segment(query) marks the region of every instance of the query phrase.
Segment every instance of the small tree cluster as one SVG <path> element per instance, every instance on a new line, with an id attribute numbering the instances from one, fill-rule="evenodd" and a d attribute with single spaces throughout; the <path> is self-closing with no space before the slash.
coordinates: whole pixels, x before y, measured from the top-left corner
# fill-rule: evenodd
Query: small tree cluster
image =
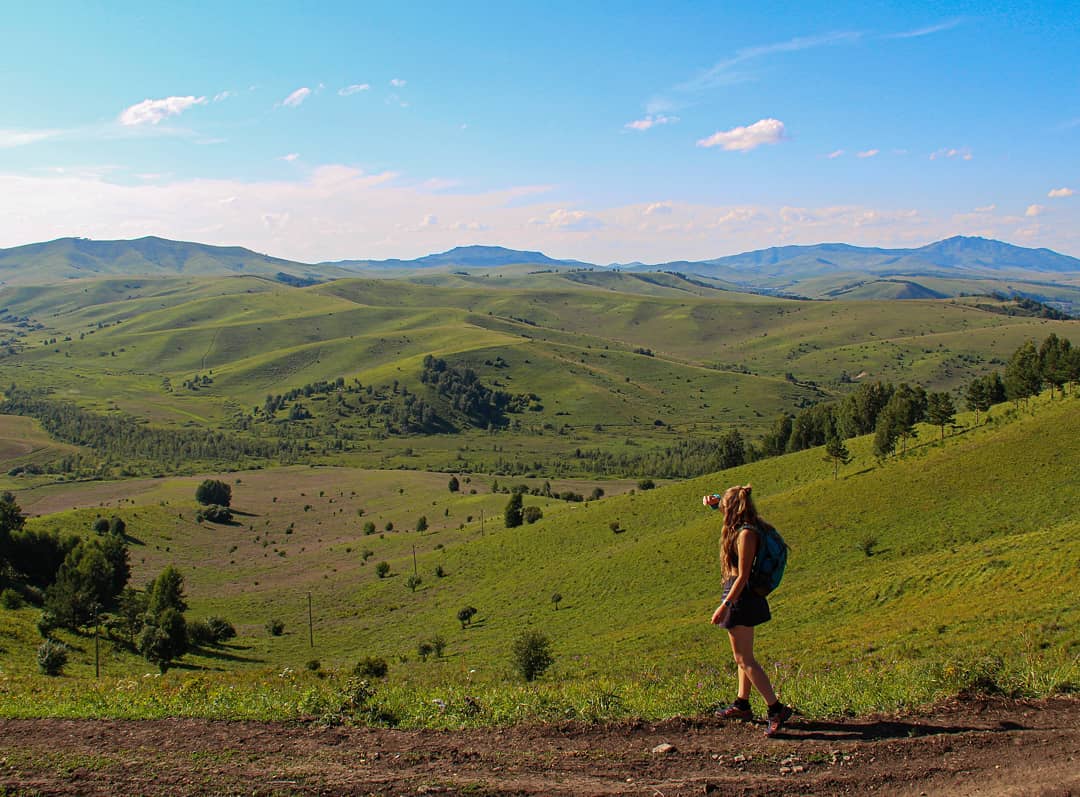
<path id="1" fill-rule="evenodd" d="M 511 651 L 511 659 L 515 668 L 527 681 L 531 682 L 544 673 L 554 661 L 549 639 L 542 633 L 534 629 L 528 629 L 520 634 L 513 643 Z"/>
<path id="2" fill-rule="evenodd" d="M 228 508 L 231 504 L 232 493 L 231 486 L 222 481 L 206 479 L 198 486 L 195 493 L 195 498 L 198 503 L 205 505 L 215 505 Z"/>
<path id="3" fill-rule="evenodd" d="M 464 629 L 469 625 L 471 625 L 472 619 L 476 614 L 478 610 L 474 607 L 470 606 L 464 606 L 457 613 L 457 618 L 461 625 L 462 629 Z"/>

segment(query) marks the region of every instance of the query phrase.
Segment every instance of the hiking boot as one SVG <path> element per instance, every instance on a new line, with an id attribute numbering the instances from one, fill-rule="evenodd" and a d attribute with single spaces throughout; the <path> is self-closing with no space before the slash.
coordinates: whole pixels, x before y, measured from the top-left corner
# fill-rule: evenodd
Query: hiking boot
<path id="1" fill-rule="evenodd" d="M 770 711 L 767 716 L 767 726 L 765 732 L 765 737 L 772 737 L 778 732 L 785 722 L 791 718 L 794 712 L 790 706 L 782 705 L 775 711 Z"/>
<path id="2" fill-rule="evenodd" d="M 726 720 L 734 720 L 751 721 L 753 718 L 753 713 L 751 709 L 741 707 L 736 704 L 732 704 L 724 708 L 720 709 L 715 712 L 716 717 Z"/>

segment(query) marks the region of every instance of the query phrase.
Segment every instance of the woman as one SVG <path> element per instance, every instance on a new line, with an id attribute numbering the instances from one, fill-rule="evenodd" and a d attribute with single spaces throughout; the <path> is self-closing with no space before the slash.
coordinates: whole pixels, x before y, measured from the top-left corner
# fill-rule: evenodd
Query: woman
<path id="1" fill-rule="evenodd" d="M 751 687 L 756 688 L 768 705 L 766 736 L 773 736 L 792 715 L 792 709 L 779 701 L 767 675 L 753 654 L 754 627 L 772 619 L 767 600 L 749 589 L 750 574 L 759 542 L 757 529 L 769 527 L 758 514 L 751 498 L 751 485 L 730 487 L 722 496 L 705 496 L 702 503 L 725 513 L 720 544 L 724 595 L 720 605 L 712 615 L 711 623 L 727 629 L 735 661 L 738 666 L 738 693 L 733 704 L 717 712 L 717 716 L 727 719 L 752 720 L 753 715 L 749 701 Z"/>

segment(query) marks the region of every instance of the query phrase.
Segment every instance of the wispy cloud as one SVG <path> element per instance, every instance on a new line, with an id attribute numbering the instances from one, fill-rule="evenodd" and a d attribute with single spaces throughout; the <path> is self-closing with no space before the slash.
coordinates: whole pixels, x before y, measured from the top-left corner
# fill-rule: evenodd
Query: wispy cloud
<path id="1" fill-rule="evenodd" d="M 733 56 L 718 62 L 691 79 L 675 86 L 675 90 L 682 92 L 696 92 L 713 87 L 741 81 L 743 77 L 733 71 L 739 65 L 772 55 L 799 51 L 821 47 L 852 43 L 860 39 L 863 34 L 855 31 L 843 31 L 814 36 L 798 37 L 782 42 L 744 48 L 737 50 Z"/>
<path id="2" fill-rule="evenodd" d="M 831 160 L 839 158 L 845 154 L 845 150 L 841 149 L 837 149 L 829 153 L 824 157 Z"/>
<path id="3" fill-rule="evenodd" d="M 232 97 L 236 96 L 236 92 L 229 90 L 224 90 L 215 95 L 213 99 L 214 102 L 220 102 L 228 99 Z"/>
<path id="4" fill-rule="evenodd" d="M 311 88 L 305 87 L 301 87 L 289 94 L 280 104 L 286 107 L 297 107 L 303 103 L 312 92 Z"/>
<path id="5" fill-rule="evenodd" d="M 639 131 L 644 131 L 656 126 L 675 123 L 679 121 L 679 117 L 660 114 L 654 115 L 650 114 L 641 119 L 629 122 L 624 127 Z"/>
<path id="6" fill-rule="evenodd" d="M 196 97 L 192 96 L 172 96 L 161 99 L 147 99 L 124 110 L 119 117 L 120 124 L 127 126 L 137 126 L 147 124 L 156 125 L 166 118 L 179 115 L 193 106 L 206 104 L 205 96 Z"/>
<path id="7" fill-rule="evenodd" d="M 394 78 L 390 80 L 390 86 L 397 88 L 401 88 L 407 85 L 407 80 L 402 79 L 398 78 Z"/>
<path id="8" fill-rule="evenodd" d="M 964 22 L 963 18 L 955 18 L 947 21 L 918 28 L 909 31 L 887 34 L 883 38 L 898 39 L 905 39 L 921 37 L 949 30 L 957 27 Z"/>
<path id="9" fill-rule="evenodd" d="M 1047 195 L 1050 198 L 1065 198 L 1073 196 L 1076 190 L 1066 187 L 1059 188 L 1050 190 Z"/>
<path id="10" fill-rule="evenodd" d="M 548 227 L 555 230 L 569 232 L 585 232 L 598 230 L 604 227 L 604 221 L 584 211 L 561 209 L 553 210 L 548 216 L 529 219 L 532 226 Z"/>
<path id="11" fill-rule="evenodd" d="M 22 130 L 0 129 L 0 149 L 5 148 L 10 148 L 32 144 L 59 135 L 61 131 L 57 130 Z"/>
<path id="12" fill-rule="evenodd" d="M 287 162 L 293 162 L 297 161 L 300 157 L 299 153 L 289 153 L 285 155 L 280 157 L 279 159 Z"/>
<path id="13" fill-rule="evenodd" d="M 960 148 L 942 148 L 930 154 L 929 160 L 952 159 L 959 158 L 966 161 L 972 160 L 973 156 L 969 148 L 964 147 Z"/>
<path id="14" fill-rule="evenodd" d="M 880 150 L 875 148 L 874 148 L 858 152 L 855 157 L 862 159 L 873 158 L 879 154 Z"/>
<path id="15" fill-rule="evenodd" d="M 708 137 L 697 141 L 697 146 L 707 148 L 719 146 L 725 150 L 745 152 L 766 144 L 775 144 L 783 139 L 785 130 L 784 124 L 779 120 L 767 117 L 747 126 L 739 126 L 726 131 L 719 131 Z"/>
<path id="16" fill-rule="evenodd" d="M 1028 206 L 1024 213 L 1025 217 L 1036 217 L 1042 215 L 1046 211 L 1046 207 L 1038 204 L 1033 204 Z"/>
<path id="17" fill-rule="evenodd" d="M 643 211 L 644 215 L 648 216 L 659 215 L 670 215 L 673 211 L 673 205 L 671 201 L 664 201 L 649 204 Z"/>
<path id="18" fill-rule="evenodd" d="M 349 96 L 356 93 L 370 90 L 370 84 L 364 83 L 359 84 L 353 84 L 339 89 L 338 94 L 341 96 Z"/>

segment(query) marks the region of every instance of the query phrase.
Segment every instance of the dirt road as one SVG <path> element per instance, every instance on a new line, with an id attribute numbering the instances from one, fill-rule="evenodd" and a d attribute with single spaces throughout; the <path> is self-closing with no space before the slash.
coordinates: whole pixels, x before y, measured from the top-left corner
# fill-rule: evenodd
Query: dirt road
<path id="1" fill-rule="evenodd" d="M 300 794 L 639 795 L 849 795 L 869 793 L 892 795 L 1042 795 L 1058 797 L 1080 795 L 1080 699 L 1058 698 L 1044 701 L 954 700 L 917 714 L 820 721 L 797 718 L 780 738 L 764 739 L 761 724 L 725 724 L 713 718 L 630 724 L 537 726 L 444 732 L 322 727 L 313 725 L 181 720 L 131 722 L 46 720 L 0 720 L 0 794 L 54 795 L 217 794 L 272 795 Z"/>

